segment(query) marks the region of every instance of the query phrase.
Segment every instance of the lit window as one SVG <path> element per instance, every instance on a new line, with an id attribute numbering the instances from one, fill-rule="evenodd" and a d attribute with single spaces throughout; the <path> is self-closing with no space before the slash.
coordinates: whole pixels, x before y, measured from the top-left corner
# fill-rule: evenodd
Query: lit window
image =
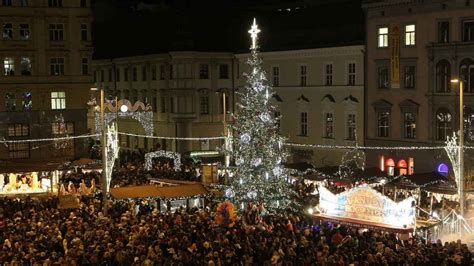
<path id="1" fill-rule="evenodd" d="M 331 86 L 333 83 L 333 65 L 331 64 L 326 64 L 325 67 L 325 85 L 327 86 Z"/>
<path id="2" fill-rule="evenodd" d="M 405 26 L 405 45 L 408 46 L 414 46 L 415 44 L 415 26 L 414 24 L 410 24 Z"/>
<path id="3" fill-rule="evenodd" d="M 30 156 L 30 148 L 29 143 L 12 143 L 8 145 L 9 154 L 9 158 L 14 159 L 22 159 L 29 158 Z"/>
<path id="4" fill-rule="evenodd" d="M 394 169 L 395 171 L 395 164 L 393 160 L 394 159 L 387 159 L 386 163 L 387 175 L 390 176 L 394 176 L 395 172 Z"/>
<path id="5" fill-rule="evenodd" d="M 11 137 L 16 137 L 29 136 L 29 125 L 27 124 L 9 124 L 8 127 L 8 136 Z"/>
<path id="6" fill-rule="evenodd" d="M 3 26 L 3 39 L 5 40 L 9 40 L 13 39 L 13 27 L 12 23 L 4 23 Z"/>
<path id="7" fill-rule="evenodd" d="M 444 109 L 442 109 L 437 112 L 436 117 L 437 125 L 437 140 L 445 141 L 448 135 L 449 136 L 452 132 L 451 126 L 452 118 L 452 117 L 448 110 Z"/>
<path id="8" fill-rule="evenodd" d="M 407 169 L 407 164 L 405 160 L 401 160 L 397 162 L 399 163 L 398 164 L 397 166 L 399 170 L 399 175 L 401 175 L 406 176 L 408 172 Z"/>
<path id="9" fill-rule="evenodd" d="M 408 175 L 413 175 L 414 173 L 414 158 L 412 157 L 410 157 L 408 163 Z"/>
<path id="10" fill-rule="evenodd" d="M 20 24 L 20 39 L 23 40 L 29 40 L 30 38 L 30 33 L 29 24 Z"/>
<path id="11" fill-rule="evenodd" d="M 27 76 L 31 75 L 31 62 L 30 58 L 26 57 L 22 57 L 20 60 L 21 66 L 21 75 Z"/>
<path id="12" fill-rule="evenodd" d="M 301 66 L 300 67 L 300 86 L 306 86 L 307 82 L 307 66 L 303 65 Z"/>
<path id="13" fill-rule="evenodd" d="M 300 115 L 300 135 L 303 136 L 307 136 L 308 130 L 307 132 L 308 126 L 307 122 L 308 120 L 307 112 L 301 112 Z"/>
<path id="14" fill-rule="evenodd" d="M 66 96 L 65 92 L 51 92 L 51 109 L 54 110 L 66 109 Z"/>
<path id="15" fill-rule="evenodd" d="M 28 111 L 32 109 L 32 93 L 30 92 L 24 92 L 23 95 L 23 102 L 22 100 L 23 111 Z"/>
<path id="16" fill-rule="evenodd" d="M 355 85 L 356 79 L 356 65 L 355 63 L 352 63 L 348 64 L 348 85 L 353 86 Z"/>
<path id="17" fill-rule="evenodd" d="M 328 138 L 334 138 L 333 118 L 333 114 L 331 113 L 326 113 L 325 116 L 325 137 Z"/>
<path id="18" fill-rule="evenodd" d="M 51 123 L 51 131 L 53 135 L 66 135 L 64 134 L 73 135 L 74 133 L 74 123 L 72 122 L 53 122 L 55 123 Z"/>
<path id="19" fill-rule="evenodd" d="M 59 75 L 64 75 L 64 58 L 51 58 L 50 61 L 50 75 L 56 76 Z"/>
<path id="20" fill-rule="evenodd" d="M 388 27 L 383 27 L 378 29 L 378 47 L 382 48 L 383 47 L 388 47 Z"/>
<path id="21" fill-rule="evenodd" d="M 64 39 L 64 25 L 62 24 L 49 24 L 49 40 L 52 41 L 63 41 Z"/>
<path id="22" fill-rule="evenodd" d="M 5 59 L 4 57 L 4 75 L 7 76 L 13 76 L 14 74 L 14 59 L 10 57 L 6 57 Z"/>
<path id="23" fill-rule="evenodd" d="M 389 133 L 389 112 L 385 111 L 380 111 L 382 112 L 378 112 L 377 117 L 378 115 L 378 137 L 388 137 Z"/>
<path id="24" fill-rule="evenodd" d="M 279 87 L 277 86 L 279 86 L 280 74 L 279 67 L 274 67 L 272 68 L 273 80 L 273 86 Z"/>

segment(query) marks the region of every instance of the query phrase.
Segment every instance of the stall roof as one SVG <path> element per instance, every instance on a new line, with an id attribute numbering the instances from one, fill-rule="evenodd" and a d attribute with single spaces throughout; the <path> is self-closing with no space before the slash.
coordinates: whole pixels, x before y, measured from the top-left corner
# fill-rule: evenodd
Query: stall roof
<path id="1" fill-rule="evenodd" d="M 199 184 L 192 184 L 190 185 L 183 185 L 164 187 L 160 187 L 151 185 L 141 186 L 134 186 L 126 187 L 112 188 L 111 191 L 112 196 L 117 199 L 138 198 L 156 197 L 157 198 L 168 198 L 191 197 L 208 193 L 208 191 L 203 185 Z"/>

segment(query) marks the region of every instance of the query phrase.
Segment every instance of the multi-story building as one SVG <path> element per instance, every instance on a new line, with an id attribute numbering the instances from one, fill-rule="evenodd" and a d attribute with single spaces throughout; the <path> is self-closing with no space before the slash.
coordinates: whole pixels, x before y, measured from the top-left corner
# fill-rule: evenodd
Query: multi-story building
<path id="1" fill-rule="evenodd" d="M 232 53 L 182 52 L 171 52 L 163 54 L 118 58 L 111 60 L 100 60 L 94 61 L 93 71 L 96 86 L 105 90 L 107 96 L 112 98 L 127 99 L 133 104 L 138 101 L 151 104 L 154 114 L 154 135 L 170 137 L 206 137 L 213 136 L 218 137 L 223 135 L 223 92 L 226 96 L 226 113 L 230 115 L 232 108 L 232 94 L 234 86 L 233 64 L 234 60 Z M 223 140 L 204 141 L 200 142 L 192 141 L 156 140 L 121 135 L 121 141 L 122 148 L 129 149 L 144 148 L 148 150 L 156 148 L 159 143 L 160 148 L 182 152 L 197 150 L 214 150 L 223 144 Z M 138 121 L 131 119 L 120 118 L 118 122 L 119 131 L 144 135 L 144 130 Z M 94 129 L 94 115 L 91 110 L 89 114 L 89 128 Z M 226 120 L 230 122 L 231 116 L 227 115 Z"/>
<path id="2" fill-rule="evenodd" d="M 285 51 L 265 52 L 259 53 L 263 60 L 263 67 L 267 74 L 268 81 L 273 87 L 275 92 L 273 100 L 277 108 L 276 116 L 282 116 L 279 122 L 280 128 L 280 134 L 288 138 L 288 142 L 301 144 L 334 145 L 352 146 L 363 143 L 364 69 L 364 45 L 359 45 Z M 329 166 L 340 165 L 343 154 L 347 151 L 340 149 L 319 149 L 290 147 L 291 162 L 308 162 L 318 166 Z M 239 72 L 249 71 L 245 63 L 248 54 L 237 54 L 237 59 Z M 243 86 L 246 78 L 239 74 L 237 78 L 239 86 Z"/>
<path id="3" fill-rule="evenodd" d="M 3 0 L 0 9 L 0 24 L 2 28 L 2 35 L 0 39 L 0 57 L 3 65 L 0 69 L 0 79 L 2 96 L 0 98 L 0 136 L 6 139 L 29 139 L 48 138 L 60 135 L 79 135 L 87 133 L 87 102 L 92 81 L 90 66 L 93 51 L 90 31 L 92 19 L 89 0 Z M 82 155 L 87 149 L 87 140 L 75 140 L 63 145 L 56 145 L 50 142 L 9 144 L 0 146 L 0 159 L 46 158 L 56 157 L 71 158 Z M 64 119 L 64 124 L 58 122 L 61 115 Z"/>
<path id="4" fill-rule="evenodd" d="M 459 130 L 459 85 L 449 82 L 454 77 L 460 77 L 464 82 L 464 114 L 466 138 L 467 143 L 472 142 L 472 128 L 474 101 L 474 2 L 469 0 L 441 1 L 406 1 L 376 0 L 363 3 L 366 15 L 366 51 L 365 132 L 365 145 L 373 146 L 443 146 L 446 138 Z M 368 165 L 379 165 L 388 169 L 399 168 L 401 172 L 411 172 L 415 169 L 424 172 L 436 171 L 438 166 L 443 163 L 449 165 L 448 159 L 444 150 L 410 150 L 406 151 L 386 150 L 384 151 L 368 151 L 367 161 Z M 472 164 L 470 155 L 466 155 L 466 165 Z"/>

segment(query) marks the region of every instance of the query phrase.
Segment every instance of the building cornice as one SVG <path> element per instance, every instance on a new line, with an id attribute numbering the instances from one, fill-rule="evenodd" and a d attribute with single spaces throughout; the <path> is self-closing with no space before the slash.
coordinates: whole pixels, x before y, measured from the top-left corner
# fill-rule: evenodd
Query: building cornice
<path id="1" fill-rule="evenodd" d="M 358 55 L 362 55 L 365 50 L 365 45 L 356 45 L 352 46 L 332 47 L 311 49 L 295 50 L 278 51 L 270 52 L 261 52 L 260 55 L 262 58 L 273 59 L 288 59 L 299 58 L 318 57 L 337 56 Z M 241 59 L 245 59 L 249 57 L 249 52 L 244 54 L 235 54 L 236 58 Z"/>

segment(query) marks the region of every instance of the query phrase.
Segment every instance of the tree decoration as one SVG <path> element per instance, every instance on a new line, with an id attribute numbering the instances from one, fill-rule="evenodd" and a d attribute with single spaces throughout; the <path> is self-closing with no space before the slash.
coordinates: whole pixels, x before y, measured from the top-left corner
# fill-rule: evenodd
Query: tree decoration
<path id="1" fill-rule="evenodd" d="M 445 150 L 451 162 L 453 170 L 455 177 L 455 181 L 458 188 L 458 194 L 460 195 L 461 174 L 460 169 L 460 147 L 458 144 L 457 137 L 456 133 L 453 132 L 453 136 L 450 138 L 448 135 L 446 142 Z"/>
<path id="2" fill-rule="evenodd" d="M 342 177 L 352 178 L 357 172 L 365 170 L 365 163 L 366 159 L 365 152 L 359 148 L 356 141 L 356 144 L 354 148 L 349 150 L 343 155 L 341 163 L 338 174 Z M 355 131 L 355 140 L 357 140 L 357 131 Z"/>
<path id="3" fill-rule="evenodd" d="M 53 132 L 55 136 L 59 137 L 61 139 L 58 139 L 54 140 L 54 147 L 59 150 L 60 149 L 65 149 L 68 145 L 69 144 L 68 135 L 67 125 L 64 120 L 64 118 L 62 114 L 60 114 L 55 116 L 55 128 L 56 132 Z"/>
<path id="4" fill-rule="evenodd" d="M 237 219 L 234 206 L 231 201 L 225 201 L 220 203 L 219 203 L 216 209 L 215 218 L 215 223 L 222 226 L 227 227 L 232 227 Z"/>
<path id="5" fill-rule="evenodd" d="M 112 125 L 107 125 L 107 131 L 106 136 L 107 140 L 106 147 L 106 167 L 107 191 L 109 191 L 111 181 L 112 177 L 112 172 L 114 165 L 115 161 L 118 157 L 119 151 L 119 144 L 117 130 L 115 125 L 114 124 Z"/>
<path id="6" fill-rule="evenodd" d="M 148 153 L 145 154 L 145 169 L 147 170 L 151 170 L 152 168 L 153 162 L 153 158 L 164 157 L 168 158 L 173 159 L 174 163 L 174 170 L 176 171 L 180 171 L 181 167 L 181 155 L 178 153 L 170 151 L 161 150 L 157 151 Z"/>
<path id="7" fill-rule="evenodd" d="M 247 62 L 250 67 L 250 73 L 245 75 L 247 79 L 245 89 L 237 92 L 240 100 L 234 118 L 234 122 L 231 127 L 237 133 L 235 145 L 232 154 L 237 166 L 234 174 L 230 181 L 232 194 L 231 201 L 241 210 L 250 203 L 264 202 L 264 207 L 273 212 L 290 209 L 294 210 L 297 206 L 295 202 L 295 191 L 291 189 L 283 169 L 278 165 L 287 158 L 287 153 L 283 146 L 284 138 L 278 135 L 276 119 L 272 115 L 274 108 L 269 100 L 272 94 L 272 88 L 266 83 L 266 75 L 261 66 L 262 62 L 258 55 L 257 35 L 260 31 L 255 21 L 250 32 L 252 39 L 252 43 L 250 56 Z"/>

